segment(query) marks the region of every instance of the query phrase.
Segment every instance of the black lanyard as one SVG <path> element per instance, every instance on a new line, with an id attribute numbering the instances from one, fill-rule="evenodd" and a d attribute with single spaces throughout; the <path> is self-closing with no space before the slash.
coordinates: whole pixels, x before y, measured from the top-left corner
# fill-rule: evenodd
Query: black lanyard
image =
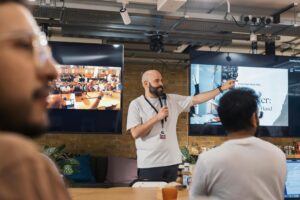
<path id="1" fill-rule="evenodd" d="M 158 111 L 154 106 L 145 96 L 146 95 L 143 95 L 145 100 L 146 100 L 146 101 L 154 110 L 158 115 Z M 161 108 L 163 107 L 161 99 L 159 97 L 159 100 Z M 164 120 L 161 120 L 161 123 L 163 129 L 164 127 Z"/>

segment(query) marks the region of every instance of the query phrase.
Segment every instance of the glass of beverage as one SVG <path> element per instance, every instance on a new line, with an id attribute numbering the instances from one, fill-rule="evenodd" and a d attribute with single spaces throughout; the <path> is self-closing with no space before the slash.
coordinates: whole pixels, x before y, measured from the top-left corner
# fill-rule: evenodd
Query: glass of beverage
<path id="1" fill-rule="evenodd" d="M 176 187 L 164 187 L 163 189 L 162 187 L 162 192 L 163 200 L 177 200 L 178 191 Z"/>

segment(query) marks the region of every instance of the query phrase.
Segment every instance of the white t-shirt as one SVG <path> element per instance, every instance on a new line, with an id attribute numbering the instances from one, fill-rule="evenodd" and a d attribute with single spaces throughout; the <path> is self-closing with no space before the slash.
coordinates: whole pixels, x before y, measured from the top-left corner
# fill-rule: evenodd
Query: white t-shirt
<path id="1" fill-rule="evenodd" d="M 173 165 L 180 163 L 182 160 L 177 138 L 176 129 L 177 120 L 180 113 L 184 111 L 188 112 L 192 104 L 192 97 L 188 96 L 184 96 L 173 94 L 167 94 L 167 104 L 169 111 L 169 115 L 166 122 L 164 124 L 164 131 L 166 135 L 166 139 L 160 139 L 160 134 L 162 130 L 162 126 L 161 122 L 156 123 L 148 135 L 144 137 L 141 137 L 135 140 L 136 147 L 137 151 L 137 160 L 138 168 L 146 168 L 159 167 Z M 130 103 L 128 112 L 127 123 L 127 130 L 144 123 L 150 119 L 157 114 L 153 108 L 149 104 L 145 99 L 143 95 L 135 99 Z M 161 107 L 160 103 L 158 98 L 147 98 L 155 108 L 159 111 Z"/>
<path id="2" fill-rule="evenodd" d="M 191 199 L 197 199 L 198 196 L 202 195 L 206 195 L 212 198 L 210 199 L 222 200 L 278 200 L 283 199 L 285 179 L 286 175 L 286 159 L 284 154 L 279 148 L 272 144 L 255 137 L 249 137 L 247 138 L 230 140 L 222 144 L 222 145 L 200 155 L 198 159 L 192 180 L 190 195 Z"/>

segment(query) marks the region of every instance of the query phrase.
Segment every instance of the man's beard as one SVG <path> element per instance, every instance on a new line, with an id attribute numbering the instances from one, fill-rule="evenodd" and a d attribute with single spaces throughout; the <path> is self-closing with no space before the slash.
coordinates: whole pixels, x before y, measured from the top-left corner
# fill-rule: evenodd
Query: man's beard
<path id="1" fill-rule="evenodd" d="M 163 86 L 153 87 L 149 82 L 149 89 L 150 93 L 156 96 L 157 97 L 161 96 L 164 92 L 163 90 Z"/>
<path id="2" fill-rule="evenodd" d="M 24 125 L 26 126 L 21 126 L 10 129 L 9 131 L 12 131 L 17 133 L 21 133 L 21 134 L 33 139 L 36 138 L 40 137 L 42 135 L 47 131 L 48 127 L 40 125 Z"/>
<path id="3" fill-rule="evenodd" d="M 17 99 L 19 100 L 10 101 L 11 105 L 8 104 L 0 106 L 0 116 L 1 120 L 0 125 L 0 130 L 2 131 L 13 132 L 21 134 L 26 136 L 30 138 L 35 138 L 40 136 L 46 132 L 48 128 L 48 119 L 43 123 L 37 123 L 28 121 L 29 116 L 32 114 L 33 104 L 41 98 L 42 98 L 46 95 L 48 91 L 46 86 L 34 91 L 32 95 L 32 101 Z"/>
<path id="4" fill-rule="evenodd" d="M 18 133 L 26 136 L 30 138 L 36 138 L 40 136 L 46 132 L 48 128 L 48 125 L 42 124 L 37 124 L 29 123 L 23 118 L 25 117 L 24 115 L 20 116 L 21 115 L 16 116 L 16 114 L 14 114 L 18 112 L 15 111 L 14 113 L 4 115 L 6 114 L 4 113 L 0 114 L 0 115 L 2 119 L 0 124 L 0 128 L 2 132 L 3 131 Z M 23 110 L 17 110 L 20 112 Z"/>

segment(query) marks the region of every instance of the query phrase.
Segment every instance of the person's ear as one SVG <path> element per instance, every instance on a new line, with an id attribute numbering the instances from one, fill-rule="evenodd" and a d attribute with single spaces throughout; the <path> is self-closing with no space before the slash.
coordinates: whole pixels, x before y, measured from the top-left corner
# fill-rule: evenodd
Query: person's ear
<path id="1" fill-rule="evenodd" d="M 257 116 L 257 112 L 254 112 L 251 117 L 251 125 L 253 128 L 257 128 L 258 124 L 257 126 L 258 122 L 257 124 L 258 117 Z"/>
<path id="2" fill-rule="evenodd" d="M 148 83 L 149 82 L 145 80 L 144 82 L 143 80 L 143 86 L 146 87 L 147 87 Z"/>

